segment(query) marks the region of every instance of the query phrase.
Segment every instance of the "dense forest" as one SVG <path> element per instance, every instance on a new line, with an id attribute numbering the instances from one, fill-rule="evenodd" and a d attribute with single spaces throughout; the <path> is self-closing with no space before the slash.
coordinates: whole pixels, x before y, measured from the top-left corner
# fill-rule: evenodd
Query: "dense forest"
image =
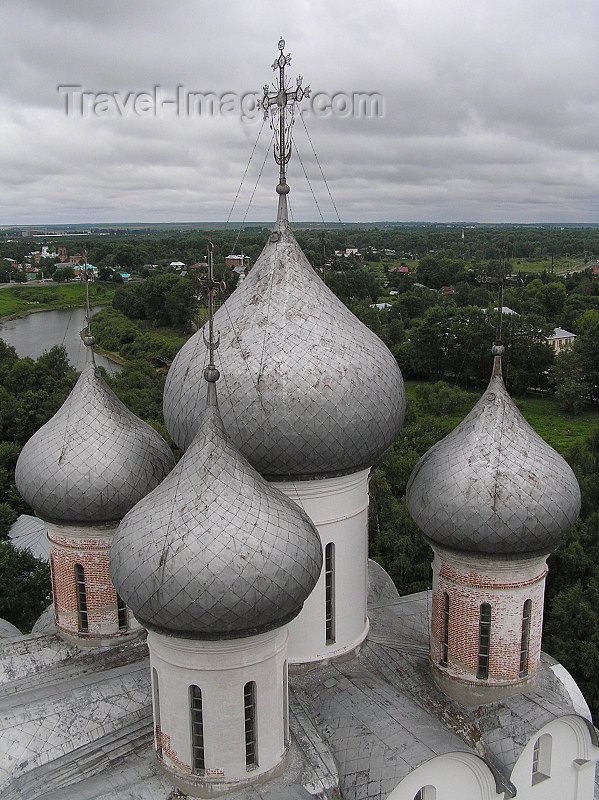
<path id="1" fill-rule="evenodd" d="M 391 348 L 408 382 L 408 410 L 403 431 L 371 480 L 370 552 L 388 571 L 402 594 L 430 587 L 430 552 L 406 510 L 405 485 L 418 458 L 465 416 L 488 381 L 491 368 L 490 348 L 498 333 L 497 286 L 485 278 L 507 275 L 503 303 L 516 313 L 503 315 L 501 338 L 506 347 L 504 374 L 511 394 L 544 402 L 545 415 L 565 414 L 564 435 L 553 443 L 570 460 L 584 494 L 581 516 L 559 550 L 550 557 L 546 601 L 544 648 L 565 664 L 579 682 L 595 714 L 599 716 L 599 538 L 599 279 L 583 266 L 599 252 L 599 228 L 453 228 L 341 228 L 327 233 L 325 255 L 320 231 L 307 229 L 296 233 L 306 253 L 329 287 Z M 203 267 L 176 275 L 165 261 L 173 259 L 202 264 L 209 233 L 188 231 L 131 233 L 89 239 L 89 257 L 110 281 L 118 266 L 138 274 L 140 282 L 118 286 L 112 304 L 94 317 L 93 330 L 98 346 L 124 360 L 122 372 L 107 380 L 125 403 L 167 437 L 160 406 L 166 368 L 193 328 L 205 319 L 206 275 Z M 59 347 L 36 360 L 22 359 L 0 340 L 0 532 L 3 537 L 18 514 L 28 510 L 15 491 L 12 475 L 19 450 L 32 433 L 60 407 L 77 377 Z M 0 615 L 27 631 L 50 598 L 47 566 L 16 552 L 5 540 L 0 545 Z M 221 302 L 234 289 L 236 278 L 225 269 L 224 256 L 235 250 L 257 258 L 267 231 L 253 227 L 236 240 L 232 232 L 216 231 L 209 236 L 217 246 L 219 280 L 223 280 Z M 559 326 L 577 335 L 572 346 L 557 355 L 547 338 Z M 0 242 L 0 257 L 21 258 L 28 245 Z M 366 248 L 360 258 L 330 258 L 326 253 L 351 246 Z M 559 276 L 549 269 L 561 259 L 583 267 Z M 395 269 L 402 262 L 410 265 L 407 273 Z M 527 270 L 520 270 L 519 259 L 525 259 Z M 536 258 L 540 269 L 529 270 Z M 580 433 L 568 439 L 574 426 Z"/>

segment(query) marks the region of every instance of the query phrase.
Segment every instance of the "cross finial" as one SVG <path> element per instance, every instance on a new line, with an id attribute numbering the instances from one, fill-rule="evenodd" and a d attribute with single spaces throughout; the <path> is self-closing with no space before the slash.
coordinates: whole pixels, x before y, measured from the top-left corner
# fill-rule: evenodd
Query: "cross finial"
<path id="1" fill-rule="evenodd" d="M 295 103 L 310 95 L 310 87 L 302 87 L 303 76 L 297 76 L 295 89 L 291 90 L 291 84 L 285 77 L 285 67 L 291 64 L 291 56 L 282 54 L 286 43 L 282 37 L 278 43 L 279 55 L 272 65 L 273 71 L 279 70 L 278 81 L 273 83 L 274 93 L 269 93 L 269 86 L 265 83 L 262 104 L 265 120 L 271 114 L 271 126 L 276 132 L 274 148 L 274 158 L 280 169 L 279 184 L 276 191 L 280 194 L 287 194 L 289 190 L 286 180 L 286 165 L 289 161 L 291 154 L 291 129 L 293 124 Z"/>
<path id="2" fill-rule="evenodd" d="M 208 334 L 208 340 L 203 333 L 204 342 L 209 351 L 209 364 L 206 369 L 204 375 L 208 382 L 216 382 L 220 376 L 220 372 L 216 369 L 214 361 L 214 354 L 220 344 L 220 335 L 215 341 L 214 332 L 214 299 L 218 285 L 214 280 L 213 263 L 213 256 L 214 246 L 212 242 L 209 242 L 208 249 L 208 282 L 207 280 L 209 307 Z"/>
<path id="3" fill-rule="evenodd" d="M 522 284 L 522 279 L 515 275 L 508 274 L 507 249 L 507 245 L 501 244 L 500 261 L 496 271 L 497 275 L 488 275 L 485 273 L 476 277 L 477 282 L 482 283 L 494 284 L 498 285 L 498 313 L 494 348 L 499 347 L 503 353 L 502 338 L 503 304 L 503 298 L 504 286 L 517 285 Z"/>
<path id="4" fill-rule="evenodd" d="M 81 276 L 85 282 L 86 317 L 86 334 L 83 338 L 85 345 L 91 348 L 96 340 L 91 333 L 91 315 L 89 295 L 89 283 L 90 277 L 88 269 L 87 250 L 85 247 L 83 250 L 83 258 L 84 262 L 83 269 Z"/>

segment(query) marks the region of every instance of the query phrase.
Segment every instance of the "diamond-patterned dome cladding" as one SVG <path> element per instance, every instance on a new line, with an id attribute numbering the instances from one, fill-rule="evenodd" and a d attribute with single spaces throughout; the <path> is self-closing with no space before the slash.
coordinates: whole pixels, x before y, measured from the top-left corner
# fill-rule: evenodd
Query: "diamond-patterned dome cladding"
<path id="1" fill-rule="evenodd" d="M 40 517 L 69 522 L 94 522 L 118 520 L 142 497 L 158 485 L 174 466 L 174 459 L 171 450 L 157 432 L 127 409 L 105 383 L 91 357 L 68 398 L 55 415 L 31 437 L 21 452 L 15 471 L 15 481 L 19 491 Z"/>
<path id="2" fill-rule="evenodd" d="M 286 224 L 280 226 L 278 241 L 270 240 L 245 281 L 216 313 L 215 326 L 222 339 L 216 355 L 223 379 L 219 402 L 224 424 L 235 445 L 261 474 L 270 478 L 308 477 L 341 474 L 364 468 L 378 461 L 390 446 L 401 428 L 405 409 L 405 393 L 400 371 L 388 348 L 339 301 L 314 272 Z M 171 366 L 165 387 L 164 404 L 165 419 L 172 438 L 184 448 L 190 444 L 205 407 L 205 383 L 202 378 L 206 360 L 201 331 L 185 344 Z"/>
<path id="3" fill-rule="evenodd" d="M 408 482 L 407 496 L 410 513 L 426 537 L 437 544 L 464 551 L 497 554 L 521 554 L 553 551 L 575 521 L 580 509 L 580 491 L 574 474 L 566 461 L 528 425 L 507 393 L 500 374 L 492 377 L 487 391 L 467 417 L 445 438 L 432 447 L 418 462 Z"/>
<path id="4" fill-rule="evenodd" d="M 111 573 L 114 586 L 141 622 L 149 628 L 190 637 L 210 638 L 243 636 L 274 627 L 296 616 L 318 579 L 323 561 L 319 535 L 306 514 L 283 494 L 265 482 L 238 452 L 223 432 L 216 408 L 207 408 L 198 436 L 166 480 L 129 512 L 117 530 L 111 549 Z"/>

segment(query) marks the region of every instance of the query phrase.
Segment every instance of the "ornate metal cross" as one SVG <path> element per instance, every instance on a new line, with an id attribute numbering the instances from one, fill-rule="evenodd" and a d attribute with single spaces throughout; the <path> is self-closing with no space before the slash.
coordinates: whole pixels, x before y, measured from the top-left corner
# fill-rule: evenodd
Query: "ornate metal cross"
<path id="1" fill-rule="evenodd" d="M 205 345 L 209 351 L 210 359 L 209 367 L 214 367 L 214 354 L 220 344 L 220 334 L 215 342 L 214 335 L 214 300 L 216 293 L 216 289 L 222 286 L 222 284 L 214 281 L 213 262 L 213 256 L 214 246 L 212 242 L 209 242 L 208 249 L 208 280 L 202 284 L 208 288 L 209 312 L 209 326 L 208 324 L 209 335 L 207 340 L 204 332 L 203 336 Z"/>
<path id="2" fill-rule="evenodd" d="M 280 186 L 286 185 L 286 165 L 289 161 L 291 154 L 291 129 L 293 122 L 294 104 L 310 96 L 310 87 L 302 87 L 302 76 L 297 77 L 295 89 L 291 90 L 290 82 L 286 83 L 285 72 L 285 67 L 291 63 L 291 56 L 282 54 L 285 47 L 285 41 L 281 38 L 278 44 L 279 55 L 272 65 L 273 72 L 278 68 L 279 72 L 278 83 L 272 83 L 275 90 L 274 94 L 269 94 L 269 86 L 265 83 L 262 104 L 265 120 L 271 110 L 271 125 L 276 131 L 274 150 L 274 160 L 280 167 Z M 289 108 L 291 113 L 287 114 Z"/>
<path id="3" fill-rule="evenodd" d="M 504 286 L 510 286 L 521 285 L 523 282 L 521 278 L 515 275 L 507 275 L 507 264 L 505 260 L 505 256 L 502 256 L 496 275 L 487 275 L 486 272 L 476 276 L 476 282 L 498 285 L 498 314 L 496 330 L 496 343 L 500 343 L 502 334 L 503 302 L 503 294 Z"/>

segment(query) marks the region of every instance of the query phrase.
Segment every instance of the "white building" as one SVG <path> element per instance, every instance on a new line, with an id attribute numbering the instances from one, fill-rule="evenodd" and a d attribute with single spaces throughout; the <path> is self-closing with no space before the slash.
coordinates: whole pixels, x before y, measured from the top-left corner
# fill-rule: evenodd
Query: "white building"
<path id="1" fill-rule="evenodd" d="M 547 340 L 554 348 L 558 354 L 561 350 L 569 349 L 573 344 L 576 338 L 576 334 L 567 331 L 560 327 L 556 327 L 554 332 Z"/>

